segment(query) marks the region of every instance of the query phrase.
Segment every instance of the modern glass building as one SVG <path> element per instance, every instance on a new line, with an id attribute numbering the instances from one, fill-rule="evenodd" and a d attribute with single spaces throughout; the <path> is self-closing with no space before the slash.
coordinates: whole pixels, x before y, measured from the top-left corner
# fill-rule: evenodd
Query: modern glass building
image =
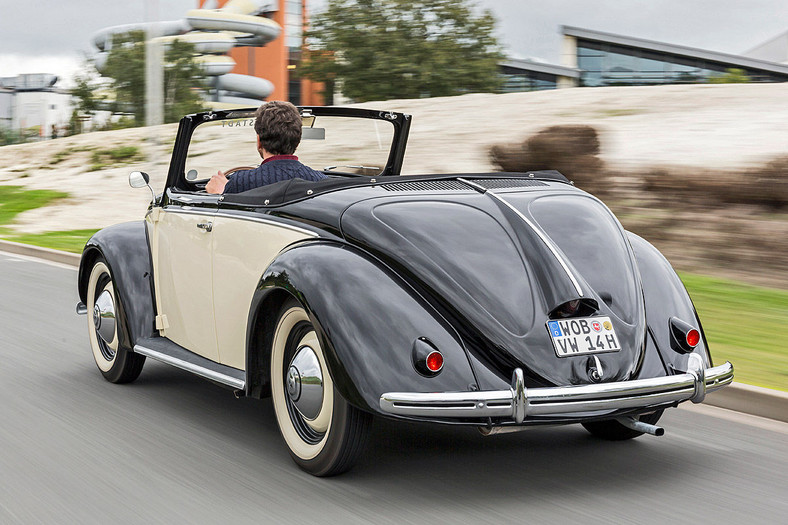
<path id="1" fill-rule="evenodd" d="M 501 91 L 505 93 L 551 89 L 555 89 L 559 87 L 571 87 L 577 85 L 581 73 L 576 69 L 531 60 L 509 59 L 499 64 L 500 72 L 504 80 L 503 86 Z"/>
<path id="2" fill-rule="evenodd" d="M 752 82 L 788 82 L 788 65 L 742 56 L 726 54 L 573 27 L 562 26 L 561 31 L 564 37 L 564 50 L 562 60 L 563 66 L 579 70 L 578 86 L 591 86 L 648 85 L 707 82 L 711 77 L 723 75 L 732 68 L 742 70 Z"/>

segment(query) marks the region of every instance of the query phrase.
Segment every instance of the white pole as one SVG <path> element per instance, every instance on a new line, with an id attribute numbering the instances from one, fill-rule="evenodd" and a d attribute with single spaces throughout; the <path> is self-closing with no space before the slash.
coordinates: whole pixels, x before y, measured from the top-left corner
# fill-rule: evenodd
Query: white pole
<path id="1" fill-rule="evenodd" d="M 158 0 L 146 0 L 145 6 L 147 27 L 146 36 L 145 56 L 146 64 L 145 71 L 146 79 L 145 102 L 145 126 L 157 126 L 163 123 L 163 101 L 164 97 L 163 66 L 164 59 L 163 46 L 156 39 L 160 36 L 160 29 L 158 25 Z M 146 155 L 148 163 L 148 173 L 155 174 L 161 169 L 157 166 L 160 154 L 159 148 L 160 142 L 159 131 L 150 130 L 146 141 L 147 147 Z"/>
<path id="2" fill-rule="evenodd" d="M 158 0 L 146 0 L 146 17 L 148 24 L 146 39 L 146 126 L 158 125 L 163 123 L 163 50 L 161 43 L 155 40 L 161 34 L 158 25 Z"/>

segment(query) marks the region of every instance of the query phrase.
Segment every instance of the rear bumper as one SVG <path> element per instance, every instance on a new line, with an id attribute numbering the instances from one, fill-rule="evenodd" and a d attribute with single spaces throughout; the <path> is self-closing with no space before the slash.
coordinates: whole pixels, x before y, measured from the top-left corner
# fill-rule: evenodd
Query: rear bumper
<path id="1" fill-rule="evenodd" d="M 524 385 L 522 369 L 517 368 L 513 374 L 512 385 L 509 390 L 428 393 L 394 392 L 384 394 L 379 398 L 382 412 L 394 415 L 438 419 L 497 418 L 511 419 L 516 423 L 522 423 L 530 416 L 552 416 L 559 417 L 605 410 L 648 408 L 690 400 L 697 404 L 704 400 L 706 393 L 721 388 L 733 381 L 733 367 L 730 362 L 711 368 L 705 368 L 702 358 L 696 354 L 690 354 L 687 373 L 670 376 L 610 383 L 527 389 Z"/>

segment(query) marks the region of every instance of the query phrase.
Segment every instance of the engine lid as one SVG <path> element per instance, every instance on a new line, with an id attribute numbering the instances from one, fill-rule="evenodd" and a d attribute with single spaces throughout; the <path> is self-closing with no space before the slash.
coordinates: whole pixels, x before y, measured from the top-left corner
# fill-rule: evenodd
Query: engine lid
<path id="1" fill-rule="evenodd" d="M 643 301 L 634 259 L 619 222 L 600 201 L 581 191 L 565 185 L 544 183 L 540 186 L 482 193 L 470 187 L 448 191 L 396 193 L 355 203 L 346 210 L 341 219 L 341 230 L 346 239 L 380 256 L 406 278 L 457 326 L 470 352 L 504 378 L 516 367 L 525 367 L 533 383 L 561 385 L 629 379 L 641 364 L 645 338 L 645 321 Z M 559 305 L 581 299 L 587 307 L 581 313 L 610 318 L 621 343 L 621 350 L 608 353 L 559 357 L 552 344 L 547 322 L 559 318 Z M 601 371 L 601 377 L 593 377 L 591 370 Z"/>

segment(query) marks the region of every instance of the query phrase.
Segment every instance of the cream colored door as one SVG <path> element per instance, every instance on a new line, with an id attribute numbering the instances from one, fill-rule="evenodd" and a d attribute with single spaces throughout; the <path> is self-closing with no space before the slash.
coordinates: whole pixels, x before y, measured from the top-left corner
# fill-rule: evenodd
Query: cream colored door
<path id="1" fill-rule="evenodd" d="M 219 359 L 214 320 L 212 270 L 212 229 L 215 209 L 201 207 L 179 206 L 167 206 L 155 217 L 150 217 L 155 289 L 158 315 L 156 322 L 160 334 L 190 351 L 215 361 Z"/>
<path id="2" fill-rule="evenodd" d="M 225 215 L 220 213 L 214 220 L 213 231 L 213 262 L 214 268 L 213 293 L 215 310 L 216 332 L 221 363 L 239 369 L 245 369 L 246 339 L 249 310 L 253 294 L 264 271 L 284 248 L 296 242 L 315 237 L 314 233 L 295 227 L 289 227 L 268 219 Z"/>

